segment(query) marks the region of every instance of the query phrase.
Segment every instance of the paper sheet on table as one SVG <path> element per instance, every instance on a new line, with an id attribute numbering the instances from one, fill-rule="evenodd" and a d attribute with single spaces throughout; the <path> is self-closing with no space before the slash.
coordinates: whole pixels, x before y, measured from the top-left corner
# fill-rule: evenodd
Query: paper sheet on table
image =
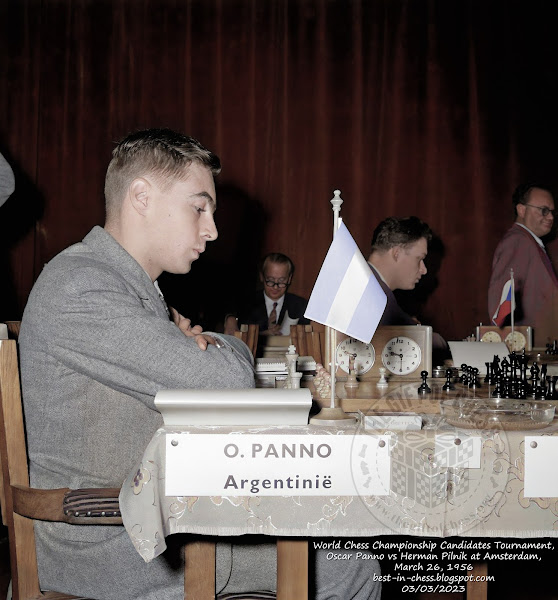
<path id="1" fill-rule="evenodd" d="M 497 354 L 501 360 L 509 355 L 509 351 L 505 343 L 469 342 L 455 341 L 448 342 L 452 356 L 454 367 L 460 367 L 462 363 L 479 369 L 479 373 L 486 374 L 486 362 L 491 363 Z"/>
<path id="2" fill-rule="evenodd" d="M 289 317 L 288 311 L 286 311 L 284 319 L 281 326 L 281 335 L 286 336 L 290 336 L 290 329 L 291 325 L 295 325 L 298 324 L 299 319 L 297 318 L 293 319 Z"/>

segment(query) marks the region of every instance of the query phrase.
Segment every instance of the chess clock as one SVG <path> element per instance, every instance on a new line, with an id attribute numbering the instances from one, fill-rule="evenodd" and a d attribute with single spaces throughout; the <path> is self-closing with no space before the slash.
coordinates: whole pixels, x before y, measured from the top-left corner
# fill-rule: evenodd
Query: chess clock
<path id="1" fill-rule="evenodd" d="M 502 328 L 495 326 L 478 325 L 476 333 L 477 340 L 484 342 L 505 342 L 510 351 L 522 351 L 524 348 L 527 352 L 532 350 L 532 328 L 529 326 L 515 326 L 513 333 L 510 325 Z"/>
<path id="2" fill-rule="evenodd" d="M 379 368 L 385 368 L 392 380 L 421 380 L 420 372 L 425 370 L 432 374 L 432 330 L 431 326 L 410 325 L 408 326 L 386 326 L 378 327 L 370 343 L 367 344 L 336 331 L 335 352 L 337 365 L 336 377 L 340 380 L 346 379 L 349 369 L 349 359 L 352 354 L 355 360 L 355 371 L 360 381 L 364 381 L 376 379 L 380 376 Z M 326 356 L 326 364 L 330 358 Z"/>
<path id="3" fill-rule="evenodd" d="M 370 344 L 365 344 L 360 341 L 353 338 L 348 337 L 337 344 L 336 351 L 336 360 L 339 370 L 348 376 L 349 370 L 349 362 L 352 355 L 354 358 L 354 366 L 356 375 L 361 376 L 368 372 L 375 363 L 375 348 Z"/>

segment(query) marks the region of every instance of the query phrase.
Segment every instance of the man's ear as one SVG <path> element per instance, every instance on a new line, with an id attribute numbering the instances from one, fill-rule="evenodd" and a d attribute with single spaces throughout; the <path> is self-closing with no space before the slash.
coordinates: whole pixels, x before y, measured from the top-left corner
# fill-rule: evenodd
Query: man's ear
<path id="1" fill-rule="evenodd" d="M 516 206 L 517 214 L 519 218 L 523 220 L 525 216 L 526 208 L 527 208 L 524 204 L 518 203 Z"/>
<path id="2" fill-rule="evenodd" d="M 143 178 L 138 178 L 133 180 L 129 187 L 129 200 L 134 210 L 141 215 L 145 215 L 150 204 L 150 195 L 152 188 L 148 181 Z"/>
<path id="3" fill-rule="evenodd" d="M 400 254 L 402 250 L 400 246 L 395 246 L 391 248 L 390 248 L 389 252 L 391 253 L 392 258 L 394 262 L 397 262 L 399 258 Z"/>

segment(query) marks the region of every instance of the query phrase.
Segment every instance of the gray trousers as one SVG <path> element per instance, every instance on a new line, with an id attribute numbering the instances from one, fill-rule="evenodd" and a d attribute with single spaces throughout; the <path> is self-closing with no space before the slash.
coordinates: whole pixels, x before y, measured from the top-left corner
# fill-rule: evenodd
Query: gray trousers
<path id="1" fill-rule="evenodd" d="M 75 526 L 42 522 L 35 527 L 41 588 L 99 600 L 182 600 L 184 596 L 184 573 L 181 549 L 184 543 L 184 536 L 177 534 L 166 538 L 167 550 L 160 556 L 148 563 L 144 562 L 133 546 L 127 533 L 120 527 L 89 527 L 90 541 L 71 540 L 64 534 L 69 526 L 75 531 Z M 216 576 L 216 592 L 240 592 L 276 589 L 276 545 L 272 543 L 250 543 L 251 535 L 234 539 L 233 545 L 229 541 L 217 543 Z M 309 595 L 317 600 L 380 600 L 381 584 L 373 579 L 373 574 L 379 575 L 380 569 L 377 560 L 356 560 L 356 554 L 349 560 L 338 561 L 328 560 L 326 551 L 320 550 L 312 554 L 315 560 L 313 567 L 314 577 L 314 595 Z M 93 539 L 100 534 L 100 530 L 106 530 L 109 537 Z"/>

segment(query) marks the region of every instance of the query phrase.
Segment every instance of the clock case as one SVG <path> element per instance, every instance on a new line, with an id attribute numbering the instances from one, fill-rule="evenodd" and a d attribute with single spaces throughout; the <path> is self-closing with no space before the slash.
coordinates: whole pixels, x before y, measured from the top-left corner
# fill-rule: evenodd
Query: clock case
<path id="1" fill-rule="evenodd" d="M 373 366 L 365 373 L 357 376 L 359 381 L 377 380 L 380 376 L 379 368 L 385 368 L 382 359 L 382 352 L 386 344 L 395 337 L 405 337 L 413 340 L 419 345 L 421 352 L 421 361 L 418 366 L 413 372 L 406 375 L 394 375 L 386 369 L 386 375 L 390 381 L 398 381 L 421 380 L 420 372 L 426 370 L 432 377 L 432 326 L 409 325 L 407 326 L 382 326 L 378 327 L 370 343 L 374 350 L 375 358 Z M 335 354 L 339 343 L 351 337 L 335 330 L 335 341 L 334 352 Z M 349 375 L 346 371 L 338 366 L 335 377 L 340 381 L 345 381 Z M 328 354 L 328 349 L 326 343 L 326 364 L 330 364 L 330 358 Z M 366 346 L 364 343 L 354 340 L 359 344 Z"/>
<path id="2" fill-rule="evenodd" d="M 484 325 L 479 325 L 476 329 L 476 337 L 478 341 L 483 341 L 482 338 L 487 332 L 495 332 L 500 336 L 501 342 L 505 342 L 506 337 L 512 332 L 511 326 L 506 326 L 500 329 L 498 326 Z M 521 333 L 525 336 L 526 342 L 525 350 L 530 352 L 533 348 L 533 343 L 532 326 L 524 326 L 518 325 L 514 327 L 514 331 Z"/>

